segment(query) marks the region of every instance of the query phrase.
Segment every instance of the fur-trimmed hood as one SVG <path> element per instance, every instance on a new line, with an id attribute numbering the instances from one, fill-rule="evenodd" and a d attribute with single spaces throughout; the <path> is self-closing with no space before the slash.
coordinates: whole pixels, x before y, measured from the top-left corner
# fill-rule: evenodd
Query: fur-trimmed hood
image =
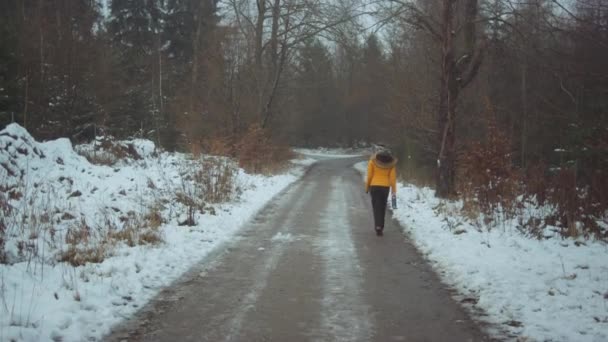
<path id="1" fill-rule="evenodd" d="M 397 159 L 390 154 L 389 152 L 382 151 L 372 155 L 372 160 L 375 165 L 376 166 L 380 168 L 387 169 L 391 168 L 395 166 L 397 162 Z"/>

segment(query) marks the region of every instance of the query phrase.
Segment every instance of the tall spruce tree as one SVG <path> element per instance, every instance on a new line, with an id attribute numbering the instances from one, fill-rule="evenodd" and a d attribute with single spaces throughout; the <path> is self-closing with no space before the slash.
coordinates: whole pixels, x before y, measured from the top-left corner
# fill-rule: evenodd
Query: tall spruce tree
<path id="1" fill-rule="evenodd" d="M 172 115 L 170 119 L 174 124 L 180 138 L 177 143 L 184 148 L 191 148 L 193 144 L 200 144 L 203 134 L 210 129 L 205 127 L 208 120 L 210 89 L 208 73 L 209 63 L 209 56 L 212 51 L 213 35 L 219 19 L 217 15 L 217 0 L 168 0 L 164 21 L 165 36 L 167 43 L 165 47 L 168 58 L 169 68 L 169 90 L 168 95 L 171 101 L 170 108 Z"/>
<path id="2" fill-rule="evenodd" d="M 21 118 L 22 96 L 20 93 L 20 84 L 19 65 L 20 57 L 18 52 L 19 38 L 19 19 L 17 1 L 12 0 L 0 2 L 0 38 L 0 73 L 0 129 L 2 129 L 8 124 L 15 120 L 19 121 Z"/>
<path id="3" fill-rule="evenodd" d="M 336 103 L 335 76 L 329 50 L 317 39 L 307 39 L 298 52 L 295 86 L 296 107 L 293 112 L 292 124 L 297 128 L 292 136 L 292 141 L 298 145 L 318 147 L 330 145 L 335 142 L 335 137 L 339 130 L 338 126 L 340 122 Z"/>
<path id="4" fill-rule="evenodd" d="M 0 3 L 0 29 L 2 38 L 0 42 L 0 119 L 3 125 L 13 120 L 26 127 L 39 138 L 52 138 L 60 136 L 72 136 L 82 130 L 84 124 L 91 119 L 95 111 L 95 98 L 88 84 L 94 69 L 96 43 L 95 30 L 100 21 L 99 5 L 96 1 L 78 0 L 64 0 L 51 2 L 28 0 L 19 1 L 9 0 Z"/>
<path id="5" fill-rule="evenodd" d="M 110 4 L 110 11 L 111 15 L 108 27 L 108 32 L 113 43 L 114 51 L 117 55 L 115 68 L 119 71 L 120 82 L 122 91 L 116 100 L 117 104 L 113 108 L 114 112 L 110 114 L 111 120 L 108 124 L 110 131 L 120 135 L 130 134 L 139 131 L 145 136 L 157 126 L 154 117 L 154 113 L 159 110 L 159 100 L 156 96 L 156 83 L 157 77 L 155 68 L 159 50 L 158 36 L 162 30 L 162 11 L 161 2 L 157 0 L 113 0 Z"/>

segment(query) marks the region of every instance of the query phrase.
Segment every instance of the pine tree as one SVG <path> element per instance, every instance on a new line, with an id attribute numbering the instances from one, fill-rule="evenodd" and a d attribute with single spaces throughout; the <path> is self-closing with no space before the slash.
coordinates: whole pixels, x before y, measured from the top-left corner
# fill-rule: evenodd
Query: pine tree
<path id="1" fill-rule="evenodd" d="M 111 18 L 107 29 L 113 44 L 113 50 L 117 55 L 114 68 L 120 71 L 121 95 L 116 99 L 117 103 L 113 108 L 114 112 L 110 113 L 111 121 L 108 125 L 111 131 L 123 135 L 138 132 L 145 136 L 157 126 L 153 116 L 159 109 L 159 100 L 157 96 L 156 87 L 157 74 L 155 69 L 160 46 L 158 36 L 162 30 L 162 10 L 161 3 L 156 0 L 113 0 L 110 5 Z"/>
<path id="2" fill-rule="evenodd" d="M 0 6 L 0 40 L 0 130 L 13 121 L 21 119 L 22 96 L 20 95 L 19 58 L 18 51 L 19 37 L 19 17 L 17 13 L 17 5 L 16 1 L 1 1 Z"/>
<path id="3" fill-rule="evenodd" d="M 335 100 L 336 95 L 334 71 L 329 52 L 325 46 L 317 39 L 307 39 L 298 52 L 297 73 L 295 85 L 296 89 L 297 107 L 295 111 L 294 123 L 297 128 L 295 143 L 307 146 L 325 146 L 333 142 L 338 131 L 339 120 L 337 106 Z"/>
<path id="4" fill-rule="evenodd" d="M 205 126 L 206 120 L 205 116 L 209 109 L 211 88 L 207 82 L 209 78 L 207 71 L 209 64 L 208 58 L 213 44 L 213 35 L 219 19 L 216 15 L 217 9 L 217 0 L 168 0 L 164 22 L 166 44 L 169 66 L 169 81 L 171 108 L 172 115 L 169 119 L 173 122 L 176 130 L 180 132 L 179 136 L 184 138 L 176 143 L 185 148 L 190 148 L 192 144 L 199 144 L 203 134 L 207 130 Z"/>
<path id="5" fill-rule="evenodd" d="M 86 121 L 90 121 L 96 106 L 92 90 L 88 85 L 94 68 L 96 41 L 94 35 L 95 26 L 99 24 L 99 7 L 97 2 L 84 0 L 60 0 L 52 2 L 27 0 L 21 1 L 10 0 L 0 3 L 2 39 L 0 43 L 0 102 L 3 124 L 13 119 L 30 130 L 38 138 L 46 139 L 61 136 L 71 137 L 80 130 Z"/>
<path id="6" fill-rule="evenodd" d="M 387 84 L 386 63 L 381 42 L 375 34 L 371 34 L 367 39 L 363 48 L 361 88 L 363 88 L 361 102 L 361 108 L 367 129 L 366 136 L 368 142 L 379 141 L 386 142 L 386 138 L 381 134 L 386 132 L 385 122 L 386 102 Z"/>

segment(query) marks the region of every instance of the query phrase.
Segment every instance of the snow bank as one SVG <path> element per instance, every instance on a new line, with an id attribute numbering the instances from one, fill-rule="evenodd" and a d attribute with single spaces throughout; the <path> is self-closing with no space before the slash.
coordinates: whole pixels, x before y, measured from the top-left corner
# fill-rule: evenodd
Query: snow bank
<path id="1" fill-rule="evenodd" d="M 63 139 L 41 143 L 35 141 L 23 127 L 12 124 L 0 133 L 0 226 L 4 227 L 0 272 L 0 341 L 97 341 L 115 324 L 131 315 L 155 295 L 164 286 L 169 284 L 208 254 L 211 250 L 232 237 L 248 219 L 275 195 L 302 175 L 304 167 L 315 161 L 304 158 L 288 173 L 271 177 L 247 174 L 239 169 L 234 176 L 234 193 L 229 202 L 218 204 L 201 203 L 193 215 L 197 224 L 193 226 L 179 226 L 190 209 L 176 194 L 185 194 L 194 197 L 202 196 L 195 172 L 204 172 L 207 164 L 180 153 L 158 153 L 151 141 L 139 140 L 119 143 L 132 146 L 140 158 L 136 160 L 120 161 L 112 166 L 91 164 L 88 160 L 75 152 L 69 140 Z M 141 244 L 119 239 L 108 241 L 110 235 L 118 236 L 137 224 L 150 223 L 146 218 L 152 211 L 161 215 L 160 227 L 134 226 L 137 230 L 154 232 L 163 240 L 160 244 Z M 60 260 L 71 248 L 99 251 L 102 262 L 84 264 L 76 267 Z M 79 151 L 94 150 L 95 146 L 76 147 Z"/>
<path id="2" fill-rule="evenodd" d="M 489 322 L 504 335 L 519 336 L 529 341 L 591 341 L 596 342 L 608 340 L 608 245 L 598 241 L 579 241 L 555 237 L 543 240 L 535 240 L 524 236 L 512 225 L 479 229 L 459 214 L 459 203 L 447 202 L 438 200 L 431 189 L 399 184 L 398 189 L 398 208 L 392 214 L 402 225 L 417 247 L 430 261 L 446 283 L 455 287 L 460 294 L 455 298 L 473 309 L 480 308 L 489 316 L 480 318 Z M 365 163 L 357 163 L 356 168 L 364 174 L 366 169 Z"/>

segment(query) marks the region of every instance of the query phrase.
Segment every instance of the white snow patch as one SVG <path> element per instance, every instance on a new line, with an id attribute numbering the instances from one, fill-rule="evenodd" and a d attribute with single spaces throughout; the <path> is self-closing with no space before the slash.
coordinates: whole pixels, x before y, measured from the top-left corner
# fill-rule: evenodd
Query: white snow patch
<path id="1" fill-rule="evenodd" d="M 294 149 L 294 151 L 308 157 L 317 157 L 331 159 L 360 157 L 366 155 L 366 152 L 362 150 L 342 149 L 309 149 L 297 148 L 299 149 Z"/>
<path id="2" fill-rule="evenodd" d="M 368 306 L 363 301 L 362 282 L 362 272 L 358 260 L 352 238 L 350 226 L 347 215 L 348 211 L 346 205 L 347 201 L 344 182 L 341 178 L 334 178 L 331 183 L 332 187 L 328 206 L 322 217 L 322 231 L 327 233 L 319 237 L 318 245 L 324 261 L 322 313 L 322 321 L 323 331 L 333 334 L 333 340 L 340 341 L 366 341 L 372 338 L 372 329 L 375 325 Z"/>
<path id="3" fill-rule="evenodd" d="M 271 241 L 276 242 L 291 242 L 295 240 L 294 236 L 290 233 L 286 233 L 278 232 L 278 233 L 274 235 L 271 239 Z"/>

